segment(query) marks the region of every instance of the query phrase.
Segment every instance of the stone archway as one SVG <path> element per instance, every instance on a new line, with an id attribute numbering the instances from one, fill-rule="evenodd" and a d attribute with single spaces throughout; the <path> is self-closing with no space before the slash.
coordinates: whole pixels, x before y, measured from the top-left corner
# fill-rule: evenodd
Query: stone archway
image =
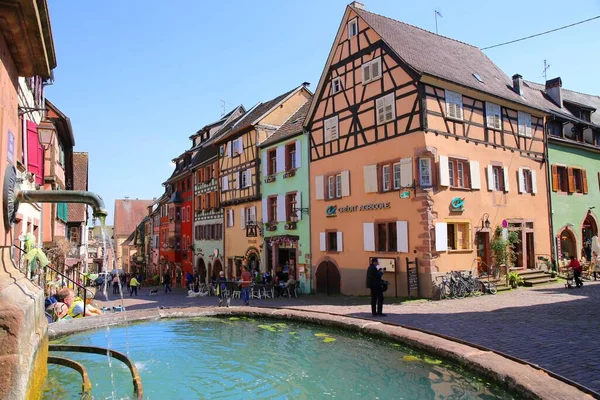
<path id="1" fill-rule="evenodd" d="M 316 292 L 320 294 L 326 294 L 328 295 L 341 293 L 341 276 L 337 266 L 332 260 L 324 260 L 319 264 L 315 273 L 316 279 Z"/>
<path id="2" fill-rule="evenodd" d="M 560 246 L 560 254 L 558 254 L 559 259 L 567 258 L 572 255 L 579 259 L 579 255 L 577 249 L 577 240 L 575 234 L 569 228 L 565 227 L 560 232 L 557 238 L 557 240 Z"/>
<path id="3" fill-rule="evenodd" d="M 590 261 L 592 254 L 592 239 L 594 236 L 598 236 L 598 225 L 597 220 L 594 214 L 589 210 L 586 214 L 581 225 L 581 242 L 580 247 L 583 251 L 587 260 Z"/>
<path id="4" fill-rule="evenodd" d="M 202 283 L 206 283 L 206 281 L 207 269 L 204 261 L 202 257 L 198 257 L 196 267 L 196 272 L 199 276 L 199 281 Z"/>

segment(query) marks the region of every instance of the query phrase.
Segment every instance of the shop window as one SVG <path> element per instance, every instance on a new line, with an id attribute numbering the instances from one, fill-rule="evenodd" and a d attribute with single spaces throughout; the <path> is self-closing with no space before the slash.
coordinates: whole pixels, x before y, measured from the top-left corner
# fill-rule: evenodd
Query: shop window
<path id="1" fill-rule="evenodd" d="M 395 220 L 394 222 L 376 223 L 377 241 L 377 251 L 382 252 L 397 252 L 397 225 Z"/>
<path id="2" fill-rule="evenodd" d="M 471 250 L 470 231 L 470 224 L 467 222 L 457 222 L 455 223 L 447 223 L 447 246 L 448 250 Z"/>

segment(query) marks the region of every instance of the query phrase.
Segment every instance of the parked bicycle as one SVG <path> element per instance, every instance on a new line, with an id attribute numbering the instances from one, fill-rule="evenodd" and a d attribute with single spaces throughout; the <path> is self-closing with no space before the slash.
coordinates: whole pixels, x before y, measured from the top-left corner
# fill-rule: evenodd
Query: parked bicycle
<path id="1" fill-rule="evenodd" d="M 491 280 L 484 281 L 473 275 L 471 271 L 467 273 L 460 271 L 451 271 L 445 275 L 435 278 L 441 280 L 441 282 L 435 283 L 439 291 L 439 299 L 452 298 L 463 298 L 467 296 L 476 296 L 487 293 L 492 294 L 497 294 L 497 289 L 495 283 L 490 281 Z"/>

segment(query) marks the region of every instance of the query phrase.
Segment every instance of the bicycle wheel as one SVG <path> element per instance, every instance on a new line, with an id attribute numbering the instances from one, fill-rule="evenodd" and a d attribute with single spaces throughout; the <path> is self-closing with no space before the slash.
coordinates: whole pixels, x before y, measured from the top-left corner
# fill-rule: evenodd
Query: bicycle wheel
<path id="1" fill-rule="evenodd" d="M 442 300 L 448 298 L 450 295 L 450 289 L 448 285 L 444 282 L 439 286 L 440 292 L 440 300 Z"/>
<path id="2" fill-rule="evenodd" d="M 495 295 L 497 292 L 497 288 L 495 283 L 490 282 L 488 285 L 487 289 L 490 294 Z"/>

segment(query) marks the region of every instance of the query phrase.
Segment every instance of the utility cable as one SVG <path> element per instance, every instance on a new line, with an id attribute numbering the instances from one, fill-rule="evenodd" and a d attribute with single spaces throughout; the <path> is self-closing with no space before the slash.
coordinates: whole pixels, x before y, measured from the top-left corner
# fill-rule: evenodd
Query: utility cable
<path id="1" fill-rule="evenodd" d="M 554 32 L 574 26 L 600 18 L 600 15 L 594 17 L 574 23 L 537 34 L 532 35 L 518 39 L 498 44 L 491 46 L 480 48 L 480 50 L 485 50 L 506 45 L 525 40 L 550 33 Z"/>

